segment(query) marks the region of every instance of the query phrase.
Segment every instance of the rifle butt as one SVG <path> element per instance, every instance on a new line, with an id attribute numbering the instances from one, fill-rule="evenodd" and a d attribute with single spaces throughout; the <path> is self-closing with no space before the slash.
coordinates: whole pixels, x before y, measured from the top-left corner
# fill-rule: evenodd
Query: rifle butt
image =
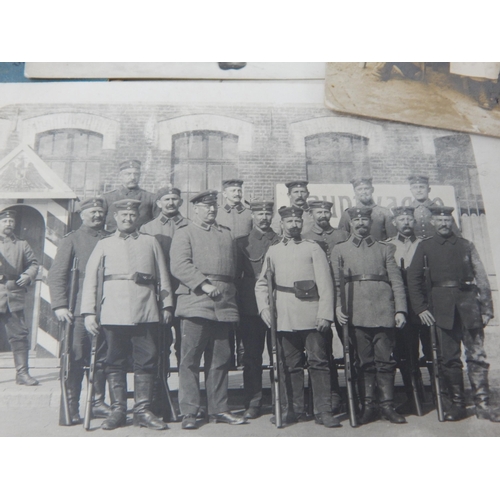
<path id="1" fill-rule="evenodd" d="M 349 340 L 349 330 L 348 323 L 342 326 L 344 350 L 344 369 L 348 402 L 348 409 L 349 419 L 351 427 L 356 427 L 358 426 L 356 410 L 354 390 L 352 378 L 352 373 L 351 356 Z"/>

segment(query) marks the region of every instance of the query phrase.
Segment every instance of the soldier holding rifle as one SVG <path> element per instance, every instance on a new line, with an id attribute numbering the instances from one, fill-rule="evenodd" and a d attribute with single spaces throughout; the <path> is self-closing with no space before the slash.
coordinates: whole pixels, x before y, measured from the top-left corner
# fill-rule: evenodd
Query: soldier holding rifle
<path id="1" fill-rule="evenodd" d="M 488 278 L 477 251 L 473 243 L 456 235 L 453 230 L 453 207 L 428 207 L 432 214 L 431 221 L 436 231 L 434 236 L 421 242 L 416 251 L 408 272 L 408 286 L 412 306 L 424 325 L 431 326 L 436 325 L 440 351 L 440 371 L 451 398 L 451 407 L 444 414 L 445 421 L 457 421 L 466 417 L 464 386 L 461 356 L 461 342 L 464 346 L 468 374 L 472 389 L 477 418 L 500 422 L 500 415 L 489 406 L 488 364 L 484 347 L 484 328 L 493 316 L 492 296 Z M 430 272 L 431 298 L 427 294 L 425 284 L 424 265 L 426 259 Z M 433 310 L 428 307 L 432 298 Z"/>
<path id="2" fill-rule="evenodd" d="M 97 197 L 83 200 L 78 209 L 82 223 L 78 230 L 68 233 L 59 243 L 57 252 L 51 267 L 48 278 L 52 309 L 58 320 L 64 327 L 71 338 L 69 368 L 67 375 L 66 390 L 71 419 L 70 425 L 81 423 L 79 412 L 79 404 L 84 367 L 89 366 L 90 346 L 90 340 L 89 335 L 85 328 L 84 319 L 81 313 L 82 290 L 87 262 L 94 248 L 101 239 L 109 234 L 103 229 L 105 217 L 104 202 L 102 198 Z M 99 336 L 97 343 L 97 361 L 94 376 L 94 398 L 92 406 L 93 418 L 106 418 L 110 413 L 109 406 L 104 403 L 106 378 L 104 371 L 104 361 L 106 354 L 106 344 L 103 336 Z M 69 285 L 72 279 L 72 272 L 77 272 L 76 296 L 73 305 L 69 303 L 70 294 Z M 72 270 L 75 256 L 77 260 L 76 270 Z M 72 327 L 72 331 L 67 330 Z"/>
<path id="3" fill-rule="evenodd" d="M 116 201 L 111 208 L 118 231 L 98 242 L 88 261 L 83 289 L 81 313 L 85 318 L 85 328 L 94 335 L 98 335 L 102 326 L 108 347 L 105 365 L 106 374 L 109 386 L 112 412 L 100 426 L 108 431 L 126 424 L 127 388 L 126 378 L 128 357 L 132 355 L 134 371 L 134 425 L 159 430 L 168 427 L 150 411 L 154 379 L 157 372 L 157 354 L 156 339 L 159 321 L 169 325 L 172 319 L 172 293 L 169 276 L 161 246 L 153 236 L 140 233 L 136 230 L 140 201 L 132 199 Z M 103 270 L 102 297 L 99 323 L 96 318 L 100 283 L 98 278 L 100 266 Z M 159 304 L 156 296 L 159 289 Z"/>
<path id="4" fill-rule="evenodd" d="M 301 239 L 303 209 L 292 206 L 279 208 L 283 238 L 269 248 L 266 258 L 270 259 L 275 282 L 277 317 L 278 343 L 283 354 L 283 360 L 288 407 L 283 409 L 286 423 L 293 423 L 304 418 L 304 350 L 307 354 L 313 393 L 314 412 L 316 423 L 329 427 L 341 427 L 339 420 L 333 416 L 330 386 L 330 375 L 327 343 L 329 339 L 328 333 L 333 319 L 334 299 L 332 279 L 327 259 L 319 245 L 312 241 Z M 271 324 L 268 289 L 266 277 L 267 259 L 255 288 L 258 309 L 263 320 L 270 328 Z"/>
<path id="5" fill-rule="evenodd" d="M 395 246 L 374 240 L 370 233 L 372 222 L 371 216 L 372 210 L 368 207 L 352 207 L 346 212 L 350 218 L 351 235 L 347 241 L 335 245 L 332 254 L 332 263 L 337 291 L 336 296 L 340 296 L 339 262 L 343 262 L 347 289 L 348 314 L 343 313 L 339 302 L 336 308 L 336 315 L 341 325 L 350 324 L 352 329 L 351 335 L 355 345 L 363 404 L 363 411 L 359 420 L 359 424 L 366 424 L 376 419 L 377 415 L 376 402 L 376 386 L 379 392 L 378 401 L 382 416 L 392 423 L 406 423 L 405 418 L 397 413 L 393 408 L 395 364 L 392 354 L 395 344 L 395 327 L 402 328 L 406 322 L 407 306 L 403 280 L 394 258 Z"/>

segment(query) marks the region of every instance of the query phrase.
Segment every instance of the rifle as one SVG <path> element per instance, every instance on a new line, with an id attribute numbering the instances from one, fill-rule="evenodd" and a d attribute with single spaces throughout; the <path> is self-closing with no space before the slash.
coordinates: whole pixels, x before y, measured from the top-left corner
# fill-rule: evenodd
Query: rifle
<path id="1" fill-rule="evenodd" d="M 444 422 L 444 412 L 440 384 L 439 368 L 438 349 L 436 325 L 434 322 L 430 327 L 430 334 L 432 349 L 432 379 L 431 383 L 433 384 L 435 390 L 438 419 L 440 422 Z M 430 269 L 428 266 L 428 260 L 426 255 L 424 255 L 424 270 L 427 294 L 428 308 L 432 314 L 432 285 L 430 273 Z"/>
<path id="2" fill-rule="evenodd" d="M 64 326 L 62 342 L 62 348 L 60 374 L 61 393 L 59 419 L 59 425 L 64 426 L 71 426 L 72 422 L 69 405 L 67 383 L 71 366 L 71 354 L 73 331 L 73 322 L 66 322 Z M 68 309 L 70 313 L 74 313 L 76 301 L 78 282 L 78 258 L 74 257 L 70 274 L 70 278 L 68 304 Z"/>
<path id="3" fill-rule="evenodd" d="M 158 362 L 158 375 L 164 394 L 164 398 L 162 398 L 162 402 L 166 404 L 162 410 L 163 416 L 172 422 L 177 422 L 179 418 L 172 400 L 168 382 L 170 364 L 167 357 L 168 356 L 166 343 L 165 340 L 165 333 L 161 329 L 162 325 L 160 325 L 158 344 L 159 355 Z"/>
<path id="4" fill-rule="evenodd" d="M 349 419 L 351 427 L 357 427 L 357 420 L 352 373 L 351 358 L 349 331 L 349 321 L 346 324 L 342 325 L 344 360 L 344 368 L 348 400 Z M 345 277 L 342 257 L 339 257 L 339 270 L 340 292 L 341 309 L 343 314 L 349 315 L 347 304 L 345 286 Z"/>
<path id="5" fill-rule="evenodd" d="M 90 361 L 88 369 L 87 386 L 87 393 L 83 426 L 85 430 L 89 430 L 92 417 L 92 406 L 94 390 L 94 379 L 97 351 L 97 345 L 98 335 L 92 335 L 91 344 L 91 352 Z M 97 272 L 97 282 L 96 305 L 96 320 L 99 325 L 100 323 L 100 317 L 102 300 L 103 296 L 104 276 L 105 269 L 104 264 L 105 257 L 102 255 Z"/>
<path id="6" fill-rule="evenodd" d="M 412 386 L 412 394 L 416 412 L 418 416 L 422 416 L 423 412 L 422 405 L 420 400 L 419 389 L 415 372 L 416 369 L 420 370 L 420 368 L 415 366 L 415 361 L 412 350 L 411 341 L 405 337 L 404 340 L 406 349 L 407 358 L 407 362 L 409 366 L 411 386 Z M 401 270 L 403 281 L 406 288 L 407 285 L 407 279 L 405 265 L 404 260 L 405 259 L 401 258 Z"/>
<path id="7" fill-rule="evenodd" d="M 280 363 L 279 354 L 279 347 L 277 343 L 276 308 L 273 287 L 273 273 L 271 269 L 271 261 L 270 257 L 267 257 L 267 262 L 266 277 L 268 289 L 269 305 L 271 320 L 271 339 L 272 361 L 274 395 L 274 402 L 276 426 L 277 428 L 281 428 L 283 426 L 282 417 L 280 382 L 280 372 L 279 367 Z"/>

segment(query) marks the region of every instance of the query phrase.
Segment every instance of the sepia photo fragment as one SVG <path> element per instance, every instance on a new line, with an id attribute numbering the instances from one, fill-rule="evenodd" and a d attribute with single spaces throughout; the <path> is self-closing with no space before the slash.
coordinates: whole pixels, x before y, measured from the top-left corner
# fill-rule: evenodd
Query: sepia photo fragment
<path id="1" fill-rule="evenodd" d="M 392 436 L 500 436 L 495 410 L 500 403 L 500 309 L 497 274 L 500 256 L 492 251 L 500 242 L 497 226 L 499 140 L 472 133 L 498 133 L 497 107 L 485 111 L 466 93 L 459 98 L 462 108 L 448 106 L 442 93 L 420 100 L 431 128 L 397 123 L 414 119 L 393 109 L 388 115 L 373 111 L 383 97 L 363 90 L 373 63 L 329 67 L 325 105 L 323 82 L 146 82 L 15 84 L 0 86 L 0 293 L 0 434 L 4 436 Z M 432 349 L 433 328 L 422 328 L 423 308 L 412 310 L 425 299 L 424 277 L 430 281 L 437 325 L 452 332 L 453 351 L 438 332 L 441 353 Z M 450 95 L 462 92 L 446 80 L 452 77 L 433 64 L 418 81 L 407 82 L 394 66 L 385 83 L 369 83 L 390 88 L 409 83 L 430 89 L 442 79 Z M 277 308 L 276 343 L 266 339 L 271 306 Z M 26 247 L 17 269 L 6 247 Z M 470 332 L 466 353 L 456 351 L 459 334 Z M 445 293 L 452 293 L 454 301 L 440 324 Z M 450 119 L 433 122 L 435 99 L 443 105 L 435 112 Z M 374 360 L 366 356 L 375 338 L 379 339 Z M 76 308 L 70 307 L 71 282 L 76 289 Z M 436 259 L 432 255 L 437 234 L 441 251 Z M 434 371 L 433 356 L 439 354 L 441 369 Z M 85 253 L 86 267 L 72 258 Z M 458 275 L 439 277 L 444 268 Z M 400 97 L 390 106 L 406 106 Z M 359 81 L 347 95 L 353 77 Z M 411 321 L 416 329 L 404 334 Z M 64 336 L 71 330 L 73 345 Z"/>

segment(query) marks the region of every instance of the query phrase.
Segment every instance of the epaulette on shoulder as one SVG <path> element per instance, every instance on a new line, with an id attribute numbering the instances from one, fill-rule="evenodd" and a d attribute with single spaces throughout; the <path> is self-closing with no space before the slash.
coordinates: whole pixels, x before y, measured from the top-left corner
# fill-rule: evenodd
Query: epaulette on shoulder
<path id="1" fill-rule="evenodd" d="M 428 240 L 432 238 L 432 236 L 417 236 L 417 239 L 420 240 Z"/>
<path id="2" fill-rule="evenodd" d="M 109 233 L 107 234 L 102 236 L 101 240 L 111 237 L 114 233 Z"/>
<path id="3" fill-rule="evenodd" d="M 380 243 L 378 244 L 386 245 L 390 243 L 388 240 L 377 240 L 379 241 L 375 241 L 375 243 Z"/>
<path id="4" fill-rule="evenodd" d="M 283 239 L 282 235 L 281 237 L 280 235 L 279 238 L 278 238 L 272 242 L 270 246 L 272 246 L 276 245 L 282 241 Z"/>
<path id="5" fill-rule="evenodd" d="M 390 243 L 396 239 L 396 236 L 388 238 L 382 241 L 385 243 Z"/>
<path id="6" fill-rule="evenodd" d="M 75 233 L 74 229 L 73 231 L 71 231 L 67 233 L 62 237 L 65 238 L 66 238 L 71 235 Z"/>
<path id="7" fill-rule="evenodd" d="M 311 239 L 302 239 L 301 241 L 309 243 L 312 243 L 316 245 L 320 244 L 316 241 Z"/>
<path id="8" fill-rule="evenodd" d="M 230 231 L 232 230 L 228 227 L 224 225 L 220 224 L 218 224 L 218 227 L 226 230 Z"/>

